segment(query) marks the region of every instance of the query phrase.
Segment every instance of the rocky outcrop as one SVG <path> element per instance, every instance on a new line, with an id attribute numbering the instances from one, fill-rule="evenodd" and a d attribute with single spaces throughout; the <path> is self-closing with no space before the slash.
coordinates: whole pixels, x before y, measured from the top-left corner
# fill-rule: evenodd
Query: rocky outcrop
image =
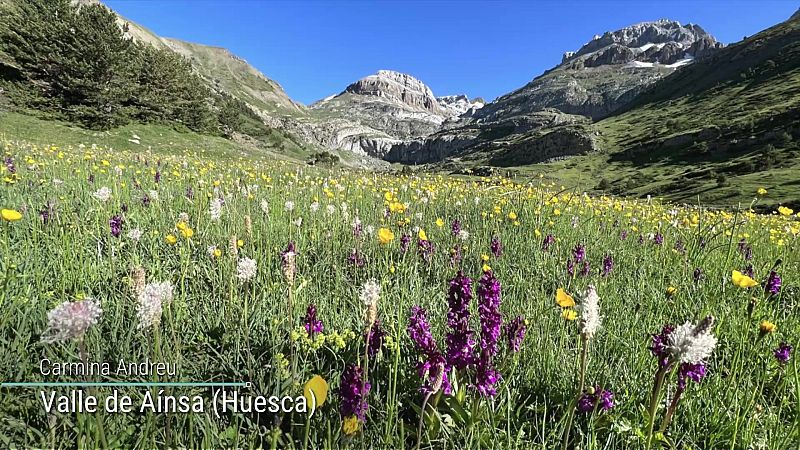
<path id="1" fill-rule="evenodd" d="M 560 127 L 539 133 L 535 133 L 522 139 L 509 143 L 504 150 L 495 151 L 488 161 L 491 165 L 503 167 L 520 166 L 545 162 L 549 160 L 584 154 L 589 154 L 598 150 L 592 134 L 585 129 L 578 127 Z"/>
<path id="2" fill-rule="evenodd" d="M 422 164 L 442 161 L 462 152 L 466 149 L 475 145 L 481 130 L 475 129 L 467 129 L 433 136 L 424 139 L 402 142 L 394 146 L 384 156 L 385 161 L 407 164 Z"/>
<path id="3" fill-rule="evenodd" d="M 455 126 L 441 131 L 426 138 L 403 142 L 395 145 L 382 157 L 387 161 L 408 164 L 420 164 L 433 163 L 471 153 L 482 152 L 489 154 L 512 147 L 516 143 L 538 133 L 545 133 L 549 130 L 569 126 L 576 126 L 576 130 L 582 125 L 588 125 L 588 119 L 582 116 L 564 114 L 553 108 L 531 114 L 515 116 L 503 121 L 488 123 L 479 123 L 466 120 L 462 121 L 462 126 Z M 551 138 L 543 141 L 538 145 L 555 145 L 550 150 L 539 152 L 550 156 L 561 153 L 568 155 L 573 151 L 586 152 L 590 151 L 586 145 L 577 145 L 576 140 L 570 141 L 565 140 L 559 141 Z M 578 146 L 569 149 L 558 146 L 563 144 Z"/>

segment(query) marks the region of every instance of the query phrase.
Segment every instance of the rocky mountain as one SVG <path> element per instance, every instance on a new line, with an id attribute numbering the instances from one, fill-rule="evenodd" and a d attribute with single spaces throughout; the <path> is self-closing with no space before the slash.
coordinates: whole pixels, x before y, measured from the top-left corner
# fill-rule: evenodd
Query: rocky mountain
<path id="1" fill-rule="evenodd" d="M 470 101 L 465 95 L 435 97 L 431 89 L 421 81 L 410 75 L 388 70 L 381 70 L 349 85 L 340 94 L 326 98 L 311 105 L 310 110 L 319 123 L 334 123 L 345 124 L 346 131 L 337 137 L 340 147 L 363 152 L 371 156 L 382 157 L 395 145 L 403 141 L 427 136 L 440 130 L 444 123 L 470 111 L 474 111 L 484 106 L 481 99 Z"/>
<path id="2" fill-rule="evenodd" d="M 678 68 L 723 46 L 697 25 L 689 24 L 685 25 L 669 20 L 659 20 L 652 22 L 644 22 L 619 30 L 598 35 L 575 52 L 565 53 L 560 64 L 519 89 L 501 97 L 475 114 L 479 119 L 490 120 L 527 113 L 549 107 L 571 114 L 579 114 L 597 119 L 608 115 L 631 100 L 647 86 Z"/>
<path id="3" fill-rule="evenodd" d="M 599 148 L 588 127 L 592 120 L 607 116 L 635 99 L 637 95 L 658 80 L 719 50 L 723 46 L 696 24 L 682 25 L 675 21 L 660 20 L 653 22 L 645 22 L 597 36 L 576 51 L 565 53 L 560 64 L 519 89 L 443 125 L 441 129 L 426 138 L 419 138 L 396 146 L 385 156 L 388 161 L 410 163 L 431 163 L 444 158 L 462 158 L 471 153 L 497 150 L 499 155 L 491 160 L 495 163 L 505 165 L 525 161 L 529 163 L 540 162 L 569 155 L 591 153 Z M 546 148 L 545 143 L 558 149 Z"/>
<path id="4" fill-rule="evenodd" d="M 568 121 L 566 117 L 523 133 L 514 133 L 508 125 L 530 115 L 519 115 L 489 124 L 477 122 L 436 135 L 423 149 L 413 148 L 398 156 L 393 151 L 388 155 L 422 160 L 427 154 L 448 155 L 436 165 L 449 171 L 464 172 L 489 166 L 524 174 L 541 174 L 562 184 L 632 196 L 656 195 L 680 202 L 728 205 L 749 205 L 759 186 L 768 189 L 769 197 L 759 200 L 757 207 L 772 211 L 777 203 L 800 208 L 797 174 L 800 170 L 800 64 L 800 16 L 796 13 L 793 18 L 740 41 L 707 54 L 661 78 L 610 116 L 595 122 Z M 472 134 L 473 138 L 465 144 L 454 139 L 443 152 L 442 141 Z"/>

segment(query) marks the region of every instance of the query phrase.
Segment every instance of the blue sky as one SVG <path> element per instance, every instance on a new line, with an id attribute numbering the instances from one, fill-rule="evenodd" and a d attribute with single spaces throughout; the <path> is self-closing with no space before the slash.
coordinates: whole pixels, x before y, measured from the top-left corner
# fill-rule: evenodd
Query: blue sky
<path id="1" fill-rule="evenodd" d="M 171 0 L 106 0 L 106 4 L 124 16 L 163 36 L 228 48 L 282 85 L 291 98 L 307 104 L 343 90 L 351 82 L 382 69 L 391 69 L 411 74 L 429 85 L 437 96 L 461 93 L 490 100 L 519 87 L 558 63 L 565 51 L 576 50 L 595 35 L 639 22 L 664 18 L 699 24 L 723 43 L 731 43 L 784 20 L 797 11 L 798 2 L 782 0 L 738 1 L 734 0 L 674 1 L 459 1 L 429 0 L 383 1 Z"/>

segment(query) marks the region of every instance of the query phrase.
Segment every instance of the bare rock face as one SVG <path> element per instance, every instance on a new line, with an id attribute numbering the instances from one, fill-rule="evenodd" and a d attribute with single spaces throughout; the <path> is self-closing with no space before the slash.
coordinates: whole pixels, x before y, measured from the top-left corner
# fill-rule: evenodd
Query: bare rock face
<path id="1" fill-rule="evenodd" d="M 503 96 L 476 112 L 475 116 L 480 119 L 494 121 L 516 114 L 525 114 L 549 107 L 556 108 L 566 113 L 586 115 L 595 119 L 604 117 L 618 109 L 655 81 L 677 69 L 722 47 L 723 46 L 696 24 L 683 25 L 672 20 L 659 20 L 652 22 L 644 22 L 612 32 L 597 35 L 577 51 L 565 53 L 560 64 L 516 91 Z"/>
<path id="2" fill-rule="evenodd" d="M 586 125 L 589 121 L 586 117 L 564 114 L 552 108 L 526 115 L 520 115 L 496 122 L 488 123 L 477 123 L 466 119 L 451 127 L 424 138 L 402 142 L 393 146 L 383 157 L 386 161 L 410 164 L 420 164 L 433 163 L 471 153 L 484 152 L 491 154 L 498 151 L 504 152 L 517 146 L 519 142 L 525 142 L 530 136 L 549 133 L 549 131 L 573 126 L 575 131 L 566 138 L 559 140 L 553 138 L 562 134 L 554 135 L 537 143 L 529 158 L 542 160 L 561 155 L 564 152 L 588 152 L 595 147 L 593 141 L 579 126 Z M 569 144 L 570 148 L 560 146 Z"/>
<path id="3" fill-rule="evenodd" d="M 644 22 L 611 32 L 607 32 L 600 36 L 596 36 L 572 55 L 572 59 L 604 49 L 615 44 L 633 49 L 645 50 L 653 46 L 670 43 L 676 44 L 683 48 L 688 48 L 695 42 L 705 37 L 711 37 L 698 25 L 692 24 L 682 25 L 678 22 L 664 19 L 651 22 Z"/>
<path id="4" fill-rule="evenodd" d="M 310 106 L 310 113 L 322 124 L 346 124 L 347 137 L 326 130 L 324 125 L 316 127 L 317 140 L 339 142 L 341 148 L 382 158 L 390 149 L 391 145 L 427 136 L 440 130 L 444 122 L 483 107 L 484 101 L 471 101 L 464 95 L 449 96 L 436 98 L 429 87 L 413 76 L 393 71 L 382 70 L 374 74 L 361 79 L 347 86 L 342 93 L 329 97 Z"/>
<path id="5" fill-rule="evenodd" d="M 404 105 L 415 110 L 425 111 L 439 115 L 444 115 L 445 111 L 441 107 L 430 88 L 419 80 L 407 74 L 386 70 L 380 70 L 376 74 L 365 77 L 348 86 L 345 92 L 363 96 L 373 96 L 385 99 L 390 102 Z"/>

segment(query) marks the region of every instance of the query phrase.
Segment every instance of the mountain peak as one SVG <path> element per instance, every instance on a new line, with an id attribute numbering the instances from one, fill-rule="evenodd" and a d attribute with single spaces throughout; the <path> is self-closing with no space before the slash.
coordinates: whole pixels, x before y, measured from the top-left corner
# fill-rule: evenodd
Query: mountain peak
<path id="1" fill-rule="evenodd" d="M 344 92 L 357 95 L 378 97 L 393 102 L 402 104 L 412 109 L 440 114 L 443 112 L 431 89 L 420 80 L 408 74 L 390 70 L 380 70 L 374 74 L 365 77 L 347 86 Z"/>
<path id="2" fill-rule="evenodd" d="M 452 116 L 460 116 L 470 111 L 474 111 L 483 107 L 486 102 L 481 98 L 476 98 L 471 100 L 465 95 L 461 94 L 459 95 L 453 95 L 437 97 L 437 100 L 442 108 Z"/>
<path id="3" fill-rule="evenodd" d="M 640 62 L 672 64 L 682 59 L 688 59 L 701 56 L 708 49 L 722 47 L 719 43 L 699 25 L 691 24 L 681 25 L 680 22 L 668 19 L 660 19 L 653 21 L 642 22 L 614 31 L 607 31 L 603 35 L 595 37 L 576 51 L 565 53 L 562 63 L 580 58 L 586 55 L 591 55 L 600 61 L 598 65 L 604 64 L 627 63 L 635 60 Z M 603 55 L 611 47 L 613 54 Z"/>
<path id="4" fill-rule="evenodd" d="M 704 56 L 708 51 L 721 48 L 722 44 L 718 42 L 699 25 L 689 23 L 685 25 L 671 19 L 661 19 L 653 21 L 642 22 L 614 31 L 608 31 L 601 35 L 595 37 L 576 51 L 564 53 L 561 64 L 570 63 L 571 68 L 596 67 L 606 65 L 626 64 L 635 68 L 652 67 L 656 64 L 673 68 L 692 62 L 695 58 Z"/>

